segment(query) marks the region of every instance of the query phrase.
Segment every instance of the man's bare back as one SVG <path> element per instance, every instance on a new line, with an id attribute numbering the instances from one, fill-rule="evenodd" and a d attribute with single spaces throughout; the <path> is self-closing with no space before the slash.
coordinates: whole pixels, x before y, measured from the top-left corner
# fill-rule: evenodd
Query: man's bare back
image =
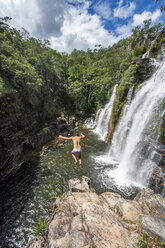
<path id="1" fill-rule="evenodd" d="M 69 137 L 65 137 L 60 135 L 59 138 L 65 139 L 67 140 L 71 140 L 73 141 L 73 145 L 72 156 L 74 158 L 76 165 L 78 161 L 77 162 L 76 153 L 78 156 L 79 163 L 82 169 L 82 166 L 83 168 L 81 161 L 81 155 L 82 151 L 81 146 L 81 139 L 86 137 L 85 136 L 85 135 L 81 133 L 79 134 L 81 135 L 77 134 L 76 135 L 76 136 Z"/>
<path id="2" fill-rule="evenodd" d="M 80 145 L 81 141 L 81 137 L 76 136 L 72 138 L 74 149 L 81 149 L 81 143 Z"/>

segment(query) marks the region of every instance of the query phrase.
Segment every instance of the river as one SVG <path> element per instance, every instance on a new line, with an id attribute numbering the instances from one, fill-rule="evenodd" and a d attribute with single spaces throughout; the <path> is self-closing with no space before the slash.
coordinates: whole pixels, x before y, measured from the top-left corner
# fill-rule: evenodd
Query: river
<path id="1" fill-rule="evenodd" d="M 83 174 L 91 178 L 91 187 L 95 188 L 96 192 L 99 194 L 106 191 L 112 191 L 117 192 L 124 196 L 124 197 L 131 198 L 135 195 L 138 189 L 134 187 L 125 188 L 119 187 L 115 183 L 108 175 L 107 177 L 108 171 L 113 170 L 115 165 L 99 162 L 99 157 L 103 155 L 108 148 L 106 143 L 98 138 L 98 135 L 87 129 L 79 130 L 85 134 L 86 138 L 82 140 L 82 149 L 83 147 L 82 159 L 83 169 L 73 163 L 74 161 L 71 155 L 72 145 L 72 141 L 66 141 L 62 148 L 59 148 L 51 150 L 39 160 L 25 165 L 1 187 L 1 209 L 2 215 L 1 219 L 0 240 L 0 248 L 13 248 L 26 247 L 29 237 L 34 237 L 33 228 L 41 217 L 45 216 L 48 220 L 49 218 L 54 200 L 51 196 L 56 192 L 62 194 L 68 190 L 68 180 L 71 178 L 81 178 Z"/>

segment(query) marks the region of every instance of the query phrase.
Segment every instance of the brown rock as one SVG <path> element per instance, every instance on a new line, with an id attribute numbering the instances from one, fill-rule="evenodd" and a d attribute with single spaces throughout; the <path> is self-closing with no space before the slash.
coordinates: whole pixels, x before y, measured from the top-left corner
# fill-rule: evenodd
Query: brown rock
<path id="1" fill-rule="evenodd" d="M 131 245 L 130 247 L 130 239 L 131 233 L 121 225 L 116 216 L 106 205 L 99 205 L 88 203 L 85 205 L 83 205 L 83 217 L 84 221 L 88 227 L 90 235 L 92 238 L 92 242 L 93 240 L 94 247 L 103 248 L 110 248 L 108 247 L 116 248 L 121 247 L 125 248 L 132 247 Z"/>
<path id="2" fill-rule="evenodd" d="M 70 179 L 69 182 L 69 188 L 71 192 L 88 192 L 90 191 L 89 186 L 90 179 L 88 177 L 84 176 L 82 176 L 82 180 L 81 181 L 78 179 Z"/>
<path id="3" fill-rule="evenodd" d="M 33 239 L 35 240 L 30 240 L 28 244 L 27 248 L 48 248 L 48 246 L 45 241 L 42 237 L 38 237 L 38 238 Z"/>
<path id="4" fill-rule="evenodd" d="M 139 217 L 145 213 L 149 214 L 152 206 L 152 211 L 159 215 L 164 212 L 165 199 L 159 195 L 155 195 L 151 189 L 146 188 L 140 191 L 134 200 L 123 199 L 119 194 L 107 192 L 100 195 L 98 195 L 90 190 L 89 185 L 89 178 L 83 176 L 82 180 L 77 179 L 73 179 L 69 181 L 70 192 L 62 199 L 56 200 L 56 209 L 52 221 L 49 226 L 48 245 L 49 248 L 88 248 L 92 247 L 99 248 L 137 248 L 137 237 L 138 235 L 134 223 L 139 221 Z M 151 225 L 150 229 L 152 229 L 152 223 L 150 222 Z M 154 209 L 158 207 L 158 211 Z"/>
<path id="5" fill-rule="evenodd" d="M 101 248 L 131 248 L 135 247 L 136 239 L 137 235 L 129 230 L 127 223 L 125 226 L 120 218 L 115 212 L 111 210 L 117 203 L 117 199 L 122 200 L 122 197 L 117 194 L 113 193 L 105 193 L 99 196 L 95 192 L 91 192 L 88 183 L 90 178 L 83 177 L 81 181 L 77 179 L 71 180 L 69 181 L 69 185 L 71 190 L 68 194 L 64 201 L 60 203 L 58 199 L 58 210 L 53 220 L 49 226 L 49 248 L 62 248 L 66 247 L 71 248 L 88 248 L 92 247 Z M 110 194 L 112 194 L 113 201 L 110 200 Z M 77 192 L 72 192 L 76 190 Z"/>
<path id="6" fill-rule="evenodd" d="M 119 194 L 111 192 L 104 192 L 106 193 L 102 193 L 101 195 L 107 202 L 110 208 L 113 209 L 115 205 L 119 202 L 123 200 L 123 199 Z"/>
<path id="7" fill-rule="evenodd" d="M 114 207 L 115 214 L 116 213 L 118 213 L 124 220 L 134 223 L 138 222 L 140 218 L 140 215 L 143 213 L 139 203 L 136 203 L 138 202 L 123 199 L 123 200 L 118 202 Z"/>
<path id="8" fill-rule="evenodd" d="M 165 242 L 165 218 L 159 218 L 151 216 L 143 216 L 142 219 L 142 229 L 146 232 L 153 236 L 156 236 L 160 241 Z"/>
<path id="9" fill-rule="evenodd" d="M 149 189 L 150 187 L 153 191 L 154 190 L 155 193 L 161 193 L 163 189 L 164 188 L 165 188 L 164 182 L 165 180 L 164 175 L 163 175 L 158 167 L 156 167 L 153 171 L 150 177 L 149 184 Z"/>
<path id="10" fill-rule="evenodd" d="M 144 210 L 145 215 L 146 214 L 155 216 L 160 217 L 165 217 L 165 198 L 158 194 L 154 194 L 154 191 L 148 188 L 145 188 L 141 190 L 134 199 L 136 201 L 137 201 Z"/>
<path id="11" fill-rule="evenodd" d="M 143 212 L 141 207 L 140 204 L 134 201 L 123 199 L 119 194 L 110 192 L 106 192 L 100 195 L 107 201 L 107 202 L 110 208 L 117 214 L 125 220 L 133 223 L 138 221 L 139 219 L 139 217 Z"/>

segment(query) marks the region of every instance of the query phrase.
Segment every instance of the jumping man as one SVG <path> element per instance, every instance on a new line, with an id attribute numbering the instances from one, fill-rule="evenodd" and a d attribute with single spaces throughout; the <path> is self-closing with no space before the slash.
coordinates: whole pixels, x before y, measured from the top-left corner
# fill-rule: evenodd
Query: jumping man
<path id="1" fill-rule="evenodd" d="M 82 168 L 83 168 L 81 160 L 81 155 L 82 151 L 81 146 L 81 139 L 86 137 L 85 136 L 85 135 L 81 133 L 80 132 L 80 136 L 77 132 L 76 136 L 69 137 L 65 137 L 60 135 L 59 138 L 65 139 L 67 140 L 71 140 L 73 141 L 73 145 L 72 156 L 74 158 L 76 165 L 78 161 L 77 162 L 76 153 L 78 156 L 79 164 L 81 167 Z"/>

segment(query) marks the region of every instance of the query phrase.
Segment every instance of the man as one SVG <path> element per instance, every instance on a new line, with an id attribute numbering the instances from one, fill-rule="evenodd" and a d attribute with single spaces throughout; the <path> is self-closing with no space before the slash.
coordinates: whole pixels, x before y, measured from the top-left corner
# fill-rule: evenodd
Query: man
<path id="1" fill-rule="evenodd" d="M 81 158 L 82 149 L 81 148 L 81 139 L 86 137 L 85 136 L 85 135 L 81 133 L 80 132 L 80 136 L 77 132 L 76 136 L 69 137 L 65 137 L 60 135 L 59 138 L 65 139 L 67 140 L 71 140 L 73 141 L 73 145 L 72 156 L 74 158 L 76 165 L 78 161 L 77 162 L 76 153 L 78 156 L 79 164 L 81 168 L 83 168 Z"/>

